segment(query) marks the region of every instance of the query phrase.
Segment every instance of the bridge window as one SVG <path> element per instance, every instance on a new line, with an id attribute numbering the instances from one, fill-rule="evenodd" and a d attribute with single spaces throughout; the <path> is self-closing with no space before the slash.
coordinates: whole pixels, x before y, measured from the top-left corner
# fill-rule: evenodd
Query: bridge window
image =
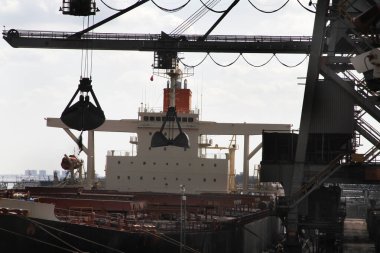
<path id="1" fill-rule="evenodd" d="M 183 117 L 182 120 L 182 122 L 187 122 L 189 120 L 185 117 Z"/>
<path id="2" fill-rule="evenodd" d="M 193 118 L 191 117 L 189 117 L 188 120 L 188 122 L 193 122 Z"/>
<path id="3" fill-rule="evenodd" d="M 155 119 L 155 117 L 151 116 L 149 119 L 150 121 L 154 121 Z"/>
<path id="4" fill-rule="evenodd" d="M 143 119 L 144 121 L 148 121 L 149 119 L 149 117 L 148 116 L 144 116 Z"/>
<path id="5" fill-rule="evenodd" d="M 156 121 L 161 121 L 161 117 L 156 117 Z"/>

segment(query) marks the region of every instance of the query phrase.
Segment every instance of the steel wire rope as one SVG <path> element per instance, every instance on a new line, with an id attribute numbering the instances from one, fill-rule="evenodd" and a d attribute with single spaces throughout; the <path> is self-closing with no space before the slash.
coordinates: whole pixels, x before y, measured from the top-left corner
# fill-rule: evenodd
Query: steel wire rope
<path id="1" fill-rule="evenodd" d="M 57 248 L 61 250 L 73 253 L 75 253 L 76 252 L 69 249 L 64 248 L 58 245 L 52 244 L 53 243 L 43 241 L 36 238 L 30 237 L 32 236 L 27 236 L 13 231 L 5 229 L 0 227 L 0 230 L 14 235 L 17 236 L 21 237 L 38 242 L 43 244 L 48 245 L 52 247 Z"/>
<path id="2" fill-rule="evenodd" d="M 215 10 L 206 5 L 202 0 L 200 0 L 200 1 L 204 7 L 205 7 L 209 10 L 215 13 L 225 13 L 228 9 L 228 8 L 222 11 Z"/>
<path id="3" fill-rule="evenodd" d="M 221 67 L 228 67 L 232 65 L 240 58 L 241 54 L 242 53 L 240 53 L 235 60 L 230 63 L 225 65 L 221 64 L 214 60 L 214 58 L 210 55 L 212 54 L 208 54 L 209 56 L 215 64 Z"/>
<path id="4" fill-rule="evenodd" d="M 187 30 L 187 29 L 201 18 L 209 11 L 206 7 L 202 6 L 197 10 L 197 11 L 190 16 L 187 20 L 183 22 L 180 26 L 184 23 L 187 25 L 180 30 L 176 32 L 178 33 L 182 33 Z M 219 0 L 208 0 L 206 4 L 209 4 L 213 7 L 221 1 Z"/>
<path id="5" fill-rule="evenodd" d="M 304 6 L 300 1 L 301 0 L 297 0 L 297 1 L 301 7 L 308 11 L 312 13 L 316 13 L 316 11 L 314 11 Z"/>
<path id="6" fill-rule="evenodd" d="M 250 66 L 258 68 L 258 67 L 262 67 L 266 65 L 272 60 L 275 55 L 273 53 L 272 55 L 267 61 L 262 64 L 258 65 L 255 65 L 251 63 L 245 58 L 243 54 L 241 54 L 242 57 L 249 66 L 250 64 Z"/>
<path id="7" fill-rule="evenodd" d="M 180 246 L 180 242 L 162 233 L 158 234 L 150 232 L 149 230 L 142 229 L 138 231 L 140 231 L 158 238 L 163 240 L 174 245 L 179 246 Z M 186 245 L 184 245 L 184 249 L 185 248 L 189 251 L 196 253 L 200 253 L 200 252 Z M 44 225 L 51 228 L 64 233 L 71 234 L 65 231 L 62 231 L 53 227 L 51 227 L 45 224 L 41 224 L 39 225 Z M 57 210 L 70 211 L 69 209 L 57 208 L 56 208 Z M 96 216 L 106 218 L 109 216 L 105 215 L 98 215 Z M 84 212 L 79 212 L 79 211 L 77 212 L 82 213 Z M 113 249 L 113 250 L 117 250 L 118 251 L 117 249 Z M 82 238 L 86 240 L 88 239 Z M 123 252 L 119 251 L 122 253 L 125 253 Z M 111 247 L 110 249 L 112 249 Z"/>
<path id="8" fill-rule="evenodd" d="M 143 232 L 146 232 L 146 233 L 163 240 L 167 242 L 177 246 L 181 246 L 181 242 L 178 241 L 164 234 L 159 234 L 153 233 L 147 230 L 145 231 L 143 229 Z M 201 253 L 201 252 L 186 245 L 183 245 L 186 250 L 186 251 L 190 251 L 196 253 Z"/>
<path id="9" fill-rule="evenodd" d="M 92 76 L 93 64 L 93 44 L 91 39 L 91 49 L 90 62 L 91 66 L 90 64 L 90 77 Z M 93 15 L 92 18 L 92 26 L 95 22 L 95 15 Z M 93 36 L 94 31 L 92 29 L 91 34 Z"/>
<path id="10" fill-rule="evenodd" d="M 183 62 L 183 61 L 180 57 L 179 60 L 184 66 L 189 68 L 193 68 L 197 67 L 204 62 L 207 57 L 208 55 L 209 57 L 209 53 L 206 53 L 206 54 L 202 60 L 198 63 L 194 65 L 189 65 Z"/>
<path id="11" fill-rule="evenodd" d="M 248 1 L 251 5 L 253 7 L 257 10 L 263 13 L 269 14 L 274 13 L 280 10 L 286 6 L 289 2 L 289 0 L 286 1 L 283 5 L 276 9 L 271 11 L 267 11 L 260 9 L 256 6 L 249 0 Z"/>
<path id="12" fill-rule="evenodd" d="M 39 228 L 44 231 L 49 235 L 56 239 L 67 246 L 73 248 L 71 249 L 75 250 L 74 252 L 84 253 L 85 252 L 79 249 L 62 239 L 50 232 L 46 229 L 39 225 L 38 226 Z M 34 223 L 31 220 L 29 221 L 32 223 Z"/>
<path id="13" fill-rule="evenodd" d="M 80 76 L 84 75 L 83 74 L 83 66 L 84 52 L 84 48 L 82 48 L 81 53 L 81 65 Z M 83 17 L 82 24 L 82 30 L 84 30 L 85 24 L 85 17 Z"/>
<path id="14" fill-rule="evenodd" d="M 180 6 L 176 8 L 170 9 L 163 7 L 159 5 L 153 0 L 150 1 L 155 5 L 155 6 L 164 11 L 169 12 L 171 13 L 176 12 L 182 9 L 189 4 L 191 0 L 188 0 L 187 2 Z"/>
<path id="15" fill-rule="evenodd" d="M 181 34 L 185 31 L 192 25 L 201 18 L 209 11 L 206 7 L 202 6 L 188 18 L 184 21 L 176 28 L 169 34 Z M 208 0 L 206 4 L 209 4 L 213 7 L 221 1 L 222 0 Z"/>
<path id="16" fill-rule="evenodd" d="M 163 240 L 174 245 L 179 246 L 180 246 L 180 242 L 164 234 L 159 234 L 153 233 L 148 230 L 144 229 L 138 230 L 140 231 L 147 234 L 148 234 Z M 187 250 L 196 253 L 200 253 L 200 252 L 188 246 L 184 245 Z M 108 216 L 106 215 L 96 215 L 99 217 L 108 218 Z M 57 210 L 69 211 L 71 211 L 67 209 L 57 208 Z M 45 224 L 41 224 L 41 225 L 45 225 L 49 227 L 49 226 Z M 52 227 L 50 228 L 54 229 L 56 228 Z M 65 233 L 69 233 L 64 231 L 63 231 Z M 84 213 L 82 212 L 77 212 L 80 213 Z"/>
<path id="17" fill-rule="evenodd" d="M 87 72 L 88 56 L 88 51 L 87 42 L 86 40 L 84 51 L 84 63 L 83 76 L 85 77 L 87 76 Z M 86 18 L 87 17 L 84 17 L 84 21 Z M 87 26 L 88 28 L 88 25 Z"/>
<path id="18" fill-rule="evenodd" d="M 104 0 L 100 0 L 106 7 L 112 10 L 117 11 L 122 11 L 125 9 L 119 9 L 115 8 L 104 2 Z M 140 0 L 136 1 L 139 2 L 139 1 Z"/>
<path id="19" fill-rule="evenodd" d="M 36 224 L 40 226 L 44 226 L 57 231 L 68 235 L 82 240 L 93 244 L 96 245 L 106 248 L 113 251 L 121 253 L 126 253 L 124 252 L 119 250 L 108 246 L 85 238 L 65 231 L 48 225 L 42 223 L 31 219 L 26 217 L 24 218 L 28 220 L 31 222 Z"/>
<path id="20" fill-rule="evenodd" d="M 89 57 L 88 51 L 89 51 L 88 41 L 87 39 L 85 45 L 82 49 L 81 58 L 81 77 L 84 76 L 88 76 L 89 68 L 89 61 L 88 57 Z M 83 23 L 82 25 L 84 30 L 85 26 L 86 17 L 83 17 Z M 87 27 L 89 27 L 89 22 L 90 24 L 89 18 L 88 16 L 87 19 Z"/>
<path id="21" fill-rule="evenodd" d="M 274 56 L 278 61 L 278 62 L 284 66 L 289 68 L 293 68 L 298 66 L 300 65 L 308 58 L 309 54 L 305 54 L 307 55 L 298 63 L 294 65 L 290 65 L 286 64 L 279 59 L 275 53 Z"/>

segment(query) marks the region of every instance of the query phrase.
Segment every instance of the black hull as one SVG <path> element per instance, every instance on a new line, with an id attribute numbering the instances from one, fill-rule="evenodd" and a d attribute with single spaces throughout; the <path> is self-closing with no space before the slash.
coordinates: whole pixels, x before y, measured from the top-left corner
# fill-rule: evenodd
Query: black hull
<path id="1" fill-rule="evenodd" d="M 122 231 L 69 223 L 26 218 L 22 216 L 10 215 L 0 215 L 0 246 L 1 252 L 46 252 L 50 253 L 73 252 L 110 253 L 118 252 L 139 253 L 176 253 L 180 252 L 179 246 L 169 241 L 169 237 L 179 242 L 179 233 L 165 233 L 166 238 L 158 237 L 155 233 Z M 227 253 L 234 252 L 238 253 L 242 251 L 241 230 L 234 227 L 227 229 L 210 232 L 201 231 L 186 234 L 186 245 L 197 251 L 204 253 Z M 183 252 L 192 252 L 189 250 L 183 250 Z"/>

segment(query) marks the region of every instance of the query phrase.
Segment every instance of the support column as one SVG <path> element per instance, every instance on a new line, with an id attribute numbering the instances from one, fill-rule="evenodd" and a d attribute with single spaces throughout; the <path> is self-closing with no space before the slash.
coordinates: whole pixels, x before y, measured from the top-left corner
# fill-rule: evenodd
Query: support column
<path id="1" fill-rule="evenodd" d="M 92 187 L 95 181 L 95 163 L 94 144 L 94 132 L 93 130 L 89 130 L 88 133 L 88 142 L 87 165 L 87 185 L 90 187 Z"/>
<path id="2" fill-rule="evenodd" d="M 313 33 L 313 39 L 312 41 L 305 88 L 304 95 L 299 134 L 298 139 L 292 178 L 288 185 L 289 185 L 290 195 L 297 191 L 302 184 L 304 179 L 304 168 L 311 118 L 312 120 L 312 112 L 315 88 L 317 84 L 319 75 L 319 64 L 324 45 L 324 38 L 328 12 L 327 12 L 330 0 L 318 0 L 317 5 Z M 298 208 L 295 207 L 289 211 L 287 217 L 287 239 L 285 251 L 294 253 L 297 252 L 302 252 L 301 246 L 298 237 Z"/>
<path id="3" fill-rule="evenodd" d="M 244 135 L 244 145 L 243 164 L 243 192 L 246 193 L 248 192 L 249 172 L 249 160 L 248 155 L 249 157 L 249 135 Z"/>

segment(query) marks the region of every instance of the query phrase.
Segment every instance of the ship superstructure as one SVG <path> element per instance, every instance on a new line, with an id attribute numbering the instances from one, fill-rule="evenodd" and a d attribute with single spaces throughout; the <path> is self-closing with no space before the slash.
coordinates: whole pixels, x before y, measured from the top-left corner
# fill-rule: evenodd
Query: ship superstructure
<path id="1" fill-rule="evenodd" d="M 236 140 L 229 145 L 228 150 L 222 155 L 210 155 L 211 149 L 223 149 L 213 144 L 209 136 L 220 135 L 233 136 L 244 135 L 243 161 L 244 173 L 243 191 L 247 191 L 249 165 L 249 161 L 261 147 L 261 145 L 250 151 L 249 139 L 250 135 L 261 135 L 263 131 L 279 131 L 290 132 L 291 124 L 228 123 L 220 123 L 208 121 L 200 121 L 199 116 L 199 109 L 192 109 L 192 93 L 188 86 L 187 80 L 182 80 L 182 75 L 178 74 L 168 82 L 167 87 L 163 89 L 163 107 L 159 111 L 143 106 L 139 107 L 138 119 L 106 120 L 104 124 L 94 130 L 88 131 L 88 143 L 83 150 L 87 155 L 87 172 L 88 178 L 87 182 L 90 187 L 95 180 L 90 175 L 95 175 L 94 164 L 94 146 L 95 138 L 94 131 L 121 132 L 136 134 L 130 138 L 130 142 L 136 152 L 129 152 L 117 150 L 109 150 L 107 154 L 105 188 L 109 190 L 115 190 L 133 192 L 155 192 L 178 193 L 181 185 L 186 185 L 186 193 L 227 193 L 236 191 L 234 158 L 237 147 Z M 161 131 L 164 139 L 180 135 L 179 126 L 187 137 L 189 146 L 167 145 L 152 147 L 152 139 L 155 134 Z M 62 128 L 76 141 L 75 136 L 67 126 L 63 124 L 61 120 L 56 118 L 47 118 L 47 126 Z M 174 118 L 169 118 L 167 113 L 173 103 L 175 105 L 177 125 Z"/>
<path id="2" fill-rule="evenodd" d="M 163 92 L 163 107 L 161 111 L 156 111 L 146 108 L 139 108 L 137 127 L 137 137 L 130 141 L 137 146 L 137 154 L 133 156 L 128 153 L 116 153 L 112 151 L 108 152 L 107 156 L 106 175 L 106 188 L 115 190 L 141 192 L 142 191 L 164 192 L 179 193 L 179 185 L 186 185 L 186 192 L 193 193 L 211 192 L 222 193 L 226 193 L 235 186 L 229 184 L 229 174 L 231 174 L 229 163 L 229 156 L 217 157 L 210 159 L 200 154 L 200 148 L 211 144 L 207 142 L 207 138 L 201 134 L 201 125 L 199 119 L 199 110 L 191 109 L 191 102 L 192 92 L 187 86 L 187 80 L 185 79 L 183 85 L 180 78 L 176 78 L 174 87 L 177 118 L 190 143 L 191 147 L 180 147 L 171 145 L 159 147 L 152 147 L 151 143 L 152 137 L 161 128 L 164 121 L 168 120 L 169 127 L 163 130 L 164 137 L 170 135 L 177 136 L 179 132 L 174 121 L 166 118 L 170 102 L 172 89 L 168 85 Z"/>

